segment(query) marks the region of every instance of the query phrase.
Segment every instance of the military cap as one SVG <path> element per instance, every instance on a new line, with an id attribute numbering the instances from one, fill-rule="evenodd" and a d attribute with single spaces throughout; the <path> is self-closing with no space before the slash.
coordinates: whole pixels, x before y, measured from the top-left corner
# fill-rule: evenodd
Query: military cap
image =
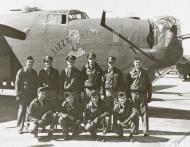
<path id="1" fill-rule="evenodd" d="M 91 58 L 89 59 L 96 58 L 96 54 L 91 52 L 92 53 L 87 54 L 87 57 L 88 59 Z"/>
<path id="2" fill-rule="evenodd" d="M 109 56 L 107 59 L 108 62 L 115 62 L 116 58 L 112 56 Z"/>
<path id="3" fill-rule="evenodd" d="M 70 55 L 66 57 L 66 61 L 76 60 L 76 56 L 72 55 Z"/>
<path id="4" fill-rule="evenodd" d="M 31 56 L 29 56 L 28 55 L 27 60 L 33 60 L 35 59 Z"/>
<path id="5" fill-rule="evenodd" d="M 40 92 L 44 92 L 49 90 L 49 88 L 47 87 L 39 87 L 38 90 L 38 94 Z"/>
<path id="6" fill-rule="evenodd" d="M 53 61 L 53 57 L 49 56 L 44 56 L 46 57 L 42 60 L 45 62 L 49 61 L 49 60 Z"/>
<path id="7" fill-rule="evenodd" d="M 118 94 L 118 98 L 126 98 L 125 92 L 119 92 Z"/>
<path id="8" fill-rule="evenodd" d="M 138 57 L 136 57 L 135 56 L 134 61 L 137 60 L 143 61 L 142 60 L 142 58 Z"/>

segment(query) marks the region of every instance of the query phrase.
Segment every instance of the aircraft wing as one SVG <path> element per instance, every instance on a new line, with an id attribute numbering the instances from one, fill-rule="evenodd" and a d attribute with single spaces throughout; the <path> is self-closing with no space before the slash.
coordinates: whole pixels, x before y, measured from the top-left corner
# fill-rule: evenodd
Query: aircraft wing
<path id="1" fill-rule="evenodd" d="M 8 37 L 21 40 L 25 40 L 26 38 L 26 34 L 23 32 L 14 28 L 10 27 L 9 26 L 0 24 L 0 82 L 7 81 L 14 81 L 15 76 L 18 69 L 22 67 L 22 66 L 16 57 L 10 46 L 5 37 L 5 36 Z"/>

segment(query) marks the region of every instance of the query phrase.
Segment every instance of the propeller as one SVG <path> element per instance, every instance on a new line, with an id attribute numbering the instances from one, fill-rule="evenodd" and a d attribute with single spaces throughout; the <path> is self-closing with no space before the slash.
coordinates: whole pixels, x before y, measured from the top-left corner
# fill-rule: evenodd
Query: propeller
<path id="1" fill-rule="evenodd" d="M 27 39 L 26 38 L 26 34 L 25 33 L 21 31 L 16 29 L 9 26 L 0 24 L 0 35 L 2 36 L 6 36 L 12 38 L 23 40 Z"/>
<path id="2" fill-rule="evenodd" d="M 159 63 L 159 61 L 155 58 L 152 56 L 151 56 L 142 50 L 129 40 L 125 37 L 113 29 L 106 25 L 106 13 L 107 12 L 103 11 L 101 20 L 100 25 L 104 27 L 105 28 L 119 37 L 131 45 L 133 47 L 130 47 L 131 51 L 132 49 L 134 53 L 136 49 L 137 50 L 150 59 L 154 61 Z"/>

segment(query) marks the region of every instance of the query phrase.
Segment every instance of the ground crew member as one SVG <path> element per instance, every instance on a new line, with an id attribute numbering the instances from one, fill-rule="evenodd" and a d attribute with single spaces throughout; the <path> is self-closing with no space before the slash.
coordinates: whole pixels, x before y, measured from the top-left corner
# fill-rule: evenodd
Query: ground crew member
<path id="1" fill-rule="evenodd" d="M 70 55 L 66 57 L 67 67 L 66 69 L 62 70 L 60 78 L 60 92 L 63 98 L 66 97 L 63 95 L 67 92 L 71 92 L 74 97 L 75 100 L 81 103 L 81 94 L 80 96 L 81 88 L 81 74 L 79 70 L 75 67 L 74 66 L 76 58 L 75 56 L 71 55 Z"/>
<path id="2" fill-rule="evenodd" d="M 59 85 L 59 73 L 55 68 L 54 69 L 52 65 L 53 59 L 51 56 L 47 56 L 43 59 L 45 66 L 44 68 L 40 70 L 39 74 L 39 78 L 40 86 L 44 86 L 49 88 L 49 97 L 51 101 L 52 101 L 55 108 L 56 108 L 58 101 Z"/>
<path id="3" fill-rule="evenodd" d="M 101 99 L 105 100 L 107 107 L 110 107 L 110 109 L 113 109 L 114 99 L 115 98 L 117 98 L 118 91 L 122 91 L 124 87 L 123 86 L 124 81 L 122 73 L 119 69 L 115 67 L 115 62 L 116 58 L 111 56 L 109 56 L 107 60 L 108 64 L 108 68 L 103 72 L 103 82 L 101 90 Z M 105 96 L 103 93 L 105 88 Z"/>
<path id="4" fill-rule="evenodd" d="M 63 136 L 66 141 L 69 137 L 69 130 L 73 131 L 72 132 L 72 136 L 78 135 L 80 133 L 81 125 L 80 125 L 82 121 L 82 116 L 83 110 L 81 104 L 76 101 L 75 96 L 72 92 L 67 92 L 66 95 L 66 99 L 67 100 L 63 101 L 62 106 L 58 115 L 59 119 L 59 123 L 61 127 L 63 132 Z"/>
<path id="5" fill-rule="evenodd" d="M 32 56 L 28 56 L 30 57 L 27 57 L 26 66 L 20 69 L 17 73 L 15 82 L 16 100 L 18 101 L 19 105 L 17 122 L 18 132 L 19 134 L 23 133 L 24 123 L 26 118 L 26 114 L 27 108 L 32 100 L 36 97 L 37 94 L 38 82 L 37 72 L 33 69 L 34 60 Z"/>
<path id="6" fill-rule="evenodd" d="M 28 129 L 30 133 L 33 133 L 36 138 L 38 135 L 38 128 L 40 127 L 44 128 L 46 126 L 50 125 L 50 128 L 48 132 L 48 136 L 52 136 L 53 134 L 53 128 L 55 124 L 55 117 L 53 113 L 56 112 L 53 110 L 55 110 L 50 100 L 48 99 L 49 89 L 48 87 L 39 87 L 38 90 L 38 94 L 37 98 L 32 101 L 29 107 L 27 115 L 27 119 L 29 123 Z"/>
<path id="7" fill-rule="evenodd" d="M 106 106 L 105 102 L 100 99 L 100 94 L 96 91 L 92 91 L 90 98 L 91 98 L 86 107 L 86 123 L 87 121 L 85 128 L 86 131 L 89 131 L 94 139 L 97 139 L 97 135 L 96 133 L 99 127 L 103 126 L 103 136 L 102 141 L 105 141 L 106 132 L 107 133 L 109 128 L 108 127 L 110 113 Z"/>
<path id="8" fill-rule="evenodd" d="M 83 87 L 86 100 L 87 104 L 89 102 L 90 98 L 91 91 L 92 91 L 96 90 L 94 91 L 100 92 L 101 87 L 102 83 L 102 70 L 101 68 L 95 60 L 96 59 L 96 55 L 93 53 L 89 53 L 87 56 L 88 62 L 82 69 L 81 73 L 82 75 L 83 83 Z"/>
<path id="9" fill-rule="evenodd" d="M 133 107 L 132 103 L 131 103 L 129 98 L 127 98 L 124 92 L 119 92 L 117 97 L 118 99 L 118 101 L 114 104 L 113 115 L 113 122 L 114 120 L 113 127 L 113 131 L 117 133 L 120 136 L 118 137 L 123 137 L 123 129 L 126 128 L 130 128 L 129 141 L 131 142 L 135 141 L 133 139 L 133 135 L 135 131 L 135 122 L 134 122 L 136 117 L 138 117 L 138 113 L 136 108 L 134 107 Z"/>
<path id="10" fill-rule="evenodd" d="M 144 136 L 149 136 L 148 131 L 149 131 L 148 112 L 148 104 L 151 100 L 152 92 L 152 85 L 147 72 L 142 67 L 142 59 L 138 57 L 136 57 L 133 62 L 134 66 L 134 68 L 127 74 L 126 85 L 127 91 L 126 89 L 127 95 L 127 97 L 131 97 L 132 101 L 134 105 L 137 109 L 142 119 L 143 130 Z M 136 122 L 137 129 L 136 131 L 138 131 L 139 122 L 138 118 Z M 139 132 L 135 132 L 137 133 Z"/>

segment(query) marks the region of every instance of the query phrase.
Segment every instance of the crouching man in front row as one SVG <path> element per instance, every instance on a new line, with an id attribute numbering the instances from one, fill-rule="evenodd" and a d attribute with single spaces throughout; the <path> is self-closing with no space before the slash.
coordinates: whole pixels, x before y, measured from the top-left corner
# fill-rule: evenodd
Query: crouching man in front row
<path id="1" fill-rule="evenodd" d="M 133 107 L 131 102 L 129 98 L 128 100 L 124 92 L 119 92 L 118 95 L 118 101 L 115 103 L 113 113 L 113 131 L 119 135 L 119 137 L 123 137 L 123 130 L 124 128 L 128 128 L 130 129 L 129 140 L 131 142 L 133 142 L 133 135 L 135 131 L 136 127 L 134 121 L 137 116 L 138 118 L 138 112 L 135 107 Z"/>
<path id="2" fill-rule="evenodd" d="M 94 91 L 93 91 L 90 96 L 90 100 L 86 107 L 86 123 L 87 121 L 85 128 L 86 131 L 89 131 L 94 139 L 98 139 L 97 136 L 96 132 L 98 129 L 99 128 L 103 126 L 103 134 L 102 141 L 105 141 L 105 137 L 107 132 L 108 132 L 109 126 L 109 117 L 110 113 L 106 107 L 106 106 L 105 102 L 100 99 L 100 94 L 98 92 Z"/>
<path id="3" fill-rule="evenodd" d="M 49 91 L 48 87 L 39 87 L 38 89 L 38 93 L 37 98 L 32 101 L 29 107 L 27 115 L 27 120 L 29 123 L 28 129 L 30 133 L 34 134 L 34 137 L 38 137 L 38 129 L 39 127 L 44 128 L 49 125 L 50 125 L 50 128 L 48 132 L 48 136 L 52 136 L 53 134 L 53 130 L 55 123 L 54 109 L 52 103 L 51 105 L 51 101 L 48 100 Z"/>
<path id="4" fill-rule="evenodd" d="M 64 140 L 68 140 L 70 136 L 69 135 L 69 131 L 73 132 L 72 133 L 72 137 L 76 136 L 77 135 L 82 132 L 80 130 L 82 129 L 81 125 L 82 119 L 82 112 L 83 114 L 82 104 L 76 99 L 74 99 L 76 95 L 71 92 L 67 92 L 66 100 L 64 101 L 63 102 L 58 115 L 59 121 L 59 123 L 61 127 L 63 132 L 63 136 Z"/>

